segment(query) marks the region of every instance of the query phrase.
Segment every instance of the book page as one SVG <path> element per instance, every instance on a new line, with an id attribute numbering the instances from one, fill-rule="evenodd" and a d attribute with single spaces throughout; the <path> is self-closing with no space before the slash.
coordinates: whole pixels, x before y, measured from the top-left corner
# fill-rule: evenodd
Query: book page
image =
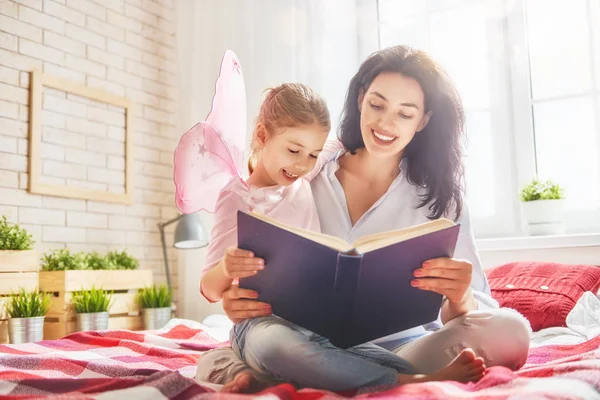
<path id="1" fill-rule="evenodd" d="M 275 226 L 298 235 L 305 238 L 344 253 L 353 250 L 353 246 L 341 239 L 336 237 L 320 233 L 294 227 L 277 221 L 261 214 L 255 211 L 253 211 L 249 214 L 258 219 Z"/>
<path id="2" fill-rule="evenodd" d="M 364 253 L 375 250 L 397 243 L 430 233 L 445 229 L 455 225 L 453 221 L 443 218 L 441 218 L 436 220 L 400 230 L 392 231 L 365 236 L 358 239 L 354 242 L 354 246 L 359 253 Z"/>

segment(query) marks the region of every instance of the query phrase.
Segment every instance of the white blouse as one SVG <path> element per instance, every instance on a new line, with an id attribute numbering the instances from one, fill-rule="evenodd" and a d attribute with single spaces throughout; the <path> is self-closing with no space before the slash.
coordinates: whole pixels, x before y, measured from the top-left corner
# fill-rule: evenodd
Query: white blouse
<path id="1" fill-rule="evenodd" d="M 427 217 L 428 207 L 419 207 L 421 189 L 409 183 L 405 173 L 405 160 L 400 164 L 401 172 L 384 195 L 352 226 L 348 210 L 344 191 L 335 174 L 339 167 L 338 159 L 344 152 L 340 150 L 330 158 L 318 175 L 312 180 L 311 185 L 322 232 L 345 240 L 350 243 L 359 238 L 366 235 L 405 228 L 430 221 Z M 490 295 L 490 288 L 481 266 L 475 245 L 467 205 L 463 204 L 462 213 L 456 222 L 461 225 L 457 244 L 453 258 L 469 260 L 473 266 L 471 287 L 480 309 L 497 308 L 498 304 Z M 404 331 L 373 342 L 387 348 L 394 347 L 408 337 L 422 334 L 429 330 L 441 328 L 442 324 L 439 317 L 434 323 Z"/>

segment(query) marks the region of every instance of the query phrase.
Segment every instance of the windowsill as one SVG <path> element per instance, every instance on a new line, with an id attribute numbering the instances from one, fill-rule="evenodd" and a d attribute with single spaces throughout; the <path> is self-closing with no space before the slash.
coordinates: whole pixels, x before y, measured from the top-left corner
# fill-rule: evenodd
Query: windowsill
<path id="1" fill-rule="evenodd" d="M 479 251 L 495 251 L 518 250 L 543 249 L 556 248 L 572 248 L 600 246 L 600 233 L 592 233 L 588 234 L 571 234 L 551 236 L 532 236 L 514 237 L 496 238 L 476 239 L 476 244 Z"/>

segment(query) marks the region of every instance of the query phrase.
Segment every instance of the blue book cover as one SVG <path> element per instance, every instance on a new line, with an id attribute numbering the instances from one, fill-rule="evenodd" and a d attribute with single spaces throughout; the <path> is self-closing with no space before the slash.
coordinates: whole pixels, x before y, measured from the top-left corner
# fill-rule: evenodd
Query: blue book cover
<path id="1" fill-rule="evenodd" d="M 447 219 L 440 219 L 402 230 L 366 236 L 350 244 L 331 236 L 290 227 L 258 214 L 238 211 L 238 248 L 249 250 L 265 260 L 265 269 L 252 277 L 240 279 L 239 286 L 259 292 L 259 300 L 272 304 L 273 314 L 328 338 L 336 347 L 347 348 L 434 321 L 440 313 L 442 295 L 412 287 L 413 271 L 421 266 L 422 262 L 433 258 L 453 256 L 460 226 Z"/>

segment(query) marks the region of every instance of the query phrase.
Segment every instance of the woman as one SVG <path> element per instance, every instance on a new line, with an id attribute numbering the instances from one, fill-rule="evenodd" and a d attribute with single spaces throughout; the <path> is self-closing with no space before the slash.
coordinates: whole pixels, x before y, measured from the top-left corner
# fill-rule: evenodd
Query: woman
<path id="1" fill-rule="evenodd" d="M 334 153 L 311 183 L 322 231 L 349 241 L 368 234 L 404 228 L 440 217 L 451 218 L 462 224 L 454 257 L 426 261 L 416 272 L 413 286 L 443 294 L 444 300 L 439 321 L 344 351 L 338 350 L 327 341 L 305 332 L 269 322 L 270 307 L 252 299 L 257 294 L 234 286 L 223 295 L 223 306 L 228 316 L 237 323 L 235 329 L 261 330 L 260 339 L 249 343 L 232 343 L 238 352 L 244 354 L 252 373 L 227 349 L 200 358 L 197 379 L 217 383 L 227 383 L 225 390 L 244 391 L 265 374 L 279 380 L 290 381 L 298 385 L 324 388 L 337 391 L 393 384 L 393 374 L 398 372 L 430 374 L 448 364 L 467 347 L 485 360 L 486 366 L 502 365 L 515 370 L 525 363 L 529 344 L 529 328 L 526 320 L 513 310 L 501 309 L 490 296 L 490 290 L 476 252 L 467 208 L 463 200 L 463 171 L 461 146 L 464 124 L 464 114 L 459 95 L 443 70 L 425 53 L 401 45 L 377 51 L 364 62 L 350 83 L 338 137 L 346 150 Z M 258 353 L 257 359 L 269 362 L 253 363 L 252 353 Z"/>

